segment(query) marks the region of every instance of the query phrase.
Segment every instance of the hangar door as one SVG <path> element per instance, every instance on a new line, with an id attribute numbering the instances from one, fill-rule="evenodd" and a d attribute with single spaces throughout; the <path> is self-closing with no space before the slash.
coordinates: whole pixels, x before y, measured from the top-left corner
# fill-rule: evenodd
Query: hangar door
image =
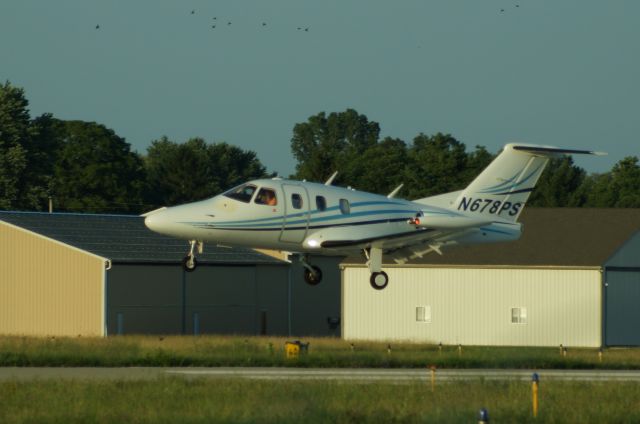
<path id="1" fill-rule="evenodd" d="M 640 346 L 640 270 L 607 270 L 606 275 L 606 283 L 605 328 L 605 345 L 610 346 Z"/>
<path id="2" fill-rule="evenodd" d="M 109 271 L 107 297 L 108 301 L 107 318 L 108 334 L 194 334 L 207 333 L 256 334 L 260 329 L 260 319 L 267 320 L 257 303 L 256 266 L 214 266 L 200 265 L 194 273 L 185 273 L 180 265 L 117 264 Z"/>

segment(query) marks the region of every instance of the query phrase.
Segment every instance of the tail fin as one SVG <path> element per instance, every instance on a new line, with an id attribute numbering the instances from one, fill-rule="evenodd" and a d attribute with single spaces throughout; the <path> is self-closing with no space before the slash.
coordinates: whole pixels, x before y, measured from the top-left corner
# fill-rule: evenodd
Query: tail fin
<path id="1" fill-rule="evenodd" d="M 509 221 L 516 221 L 550 158 L 558 157 L 564 154 L 587 154 L 602 155 L 606 153 L 579 150 L 561 149 L 556 147 L 518 144 L 507 144 L 502 151 L 476 179 L 465 189 L 461 192 L 453 206 L 458 210 L 486 217 L 500 218 Z"/>

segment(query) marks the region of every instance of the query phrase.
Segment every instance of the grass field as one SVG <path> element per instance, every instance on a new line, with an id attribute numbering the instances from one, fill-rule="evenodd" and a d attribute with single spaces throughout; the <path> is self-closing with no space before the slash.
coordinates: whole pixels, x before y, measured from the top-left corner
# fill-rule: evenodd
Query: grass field
<path id="1" fill-rule="evenodd" d="M 640 383 L 596 383 L 550 382 L 541 384 L 539 416 L 535 420 L 532 415 L 530 383 L 524 382 L 504 382 L 486 381 L 449 383 L 436 386 L 434 393 L 426 384 L 362 384 L 327 382 L 282 382 L 162 378 L 156 381 L 119 382 L 49 381 L 0 383 L 0 422 L 7 424 L 32 422 L 45 423 L 125 422 L 130 423 L 197 423 L 201 422 L 268 423 L 458 422 L 463 423 L 477 422 L 479 408 L 487 408 L 492 422 L 523 423 L 531 422 L 608 423 L 640 423 Z"/>
<path id="2" fill-rule="evenodd" d="M 640 349 L 606 349 L 600 362 L 597 349 L 574 349 L 569 346 L 565 357 L 558 348 L 492 347 L 463 346 L 461 354 L 456 346 L 442 346 L 407 343 L 400 344 L 392 343 L 390 353 L 387 343 L 352 343 L 334 338 L 311 338 L 303 340 L 310 343 L 309 353 L 293 360 L 285 358 L 284 349 L 285 338 L 266 337 L 178 336 L 161 337 L 143 336 L 120 336 L 105 338 L 48 338 L 0 337 L 0 366 L 285 366 L 308 367 L 360 367 L 411 368 L 432 365 L 442 368 L 507 368 L 552 369 L 640 369 Z"/>

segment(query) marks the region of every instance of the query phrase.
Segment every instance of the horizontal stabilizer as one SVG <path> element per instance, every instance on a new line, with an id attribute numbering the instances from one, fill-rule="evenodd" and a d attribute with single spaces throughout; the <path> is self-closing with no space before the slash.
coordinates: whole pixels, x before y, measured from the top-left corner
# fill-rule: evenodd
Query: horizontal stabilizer
<path id="1" fill-rule="evenodd" d="M 548 146 L 539 146 L 517 145 L 512 145 L 514 150 L 523 151 L 535 154 L 535 153 L 544 154 L 587 154 L 599 156 L 604 156 L 608 154 L 605 152 L 600 152 L 584 150 L 567 149 L 559 148 Z"/>
<path id="2" fill-rule="evenodd" d="M 455 216 L 426 216 L 418 219 L 420 220 L 413 225 L 420 227 L 442 230 L 455 229 L 461 229 L 473 227 L 478 227 L 491 224 L 494 220 L 483 217 Z"/>

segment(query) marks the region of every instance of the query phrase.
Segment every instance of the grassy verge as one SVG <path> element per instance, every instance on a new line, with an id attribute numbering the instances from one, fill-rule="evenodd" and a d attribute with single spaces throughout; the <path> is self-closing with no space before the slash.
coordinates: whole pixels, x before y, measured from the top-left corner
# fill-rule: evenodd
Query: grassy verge
<path id="1" fill-rule="evenodd" d="M 107 338 L 46 338 L 0 337 L 0 366 L 257 366 L 413 368 L 435 365 L 441 368 L 525 368 L 548 369 L 640 369 L 640 349 L 613 349 L 604 351 L 601 362 L 596 349 L 568 349 L 566 356 L 561 355 L 558 348 L 487 347 L 463 347 L 461 354 L 456 346 L 439 346 L 407 343 L 391 345 L 390 352 L 387 343 L 352 343 L 333 338 L 312 338 L 303 340 L 310 343 L 309 353 L 294 360 L 286 358 L 284 352 L 285 338 L 261 337 L 224 337 L 220 336 L 178 337 L 124 336 Z"/>
<path id="2" fill-rule="evenodd" d="M 0 422 L 9 424 L 29 422 L 48 423 L 105 422 L 156 423 L 189 423 L 208 422 L 262 423 L 436 422 L 477 422 L 478 409 L 486 407 L 493 422 L 570 422 L 591 423 L 614 422 L 640 422 L 640 385 L 636 383 L 596 383 L 550 382 L 540 386 L 540 406 L 538 420 L 532 417 L 530 384 L 523 382 L 459 382 L 440 385 L 433 393 L 425 384 L 359 384 L 328 382 L 278 382 L 231 380 L 181 379 L 167 378 L 154 381 L 118 382 L 57 381 L 15 382 L 0 383 Z"/>

